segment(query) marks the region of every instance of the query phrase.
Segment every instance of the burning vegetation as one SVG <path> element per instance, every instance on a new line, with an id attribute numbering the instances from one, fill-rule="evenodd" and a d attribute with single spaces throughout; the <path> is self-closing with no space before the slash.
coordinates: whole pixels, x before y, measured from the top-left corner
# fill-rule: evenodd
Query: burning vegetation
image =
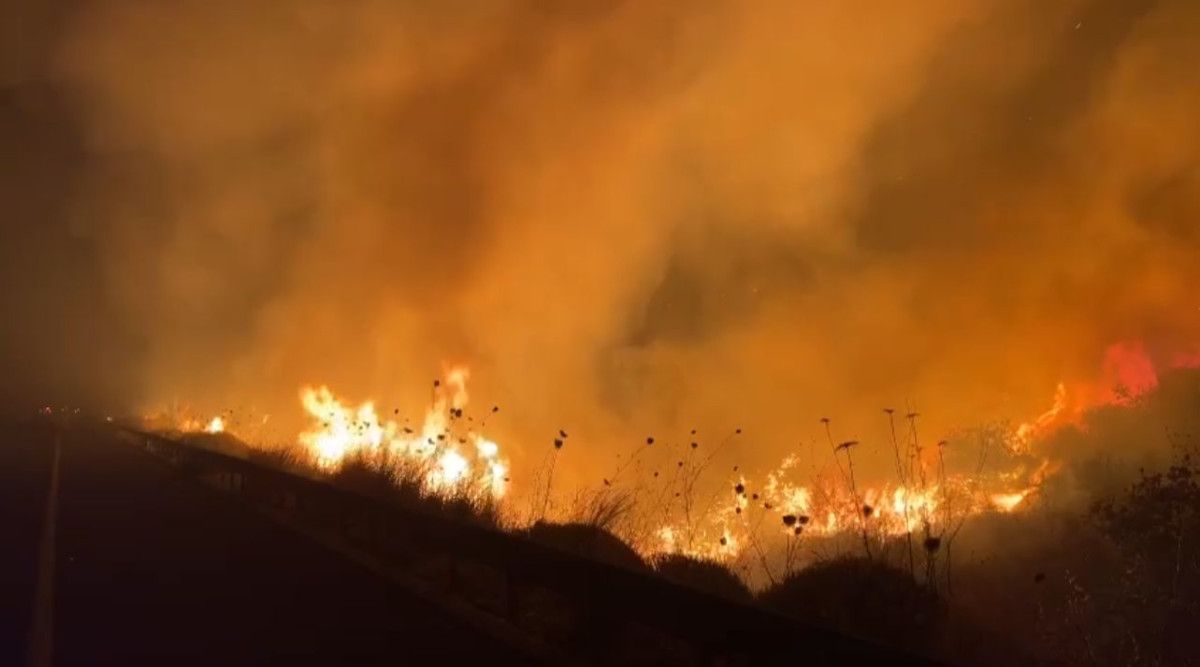
<path id="1" fill-rule="evenodd" d="M 498 2 L 97 2 L 50 22 L 56 43 L 19 61 L 54 69 L 11 101 L 13 163 L 45 166 L 19 171 L 12 219 L 59 218 L 58 233 L 24 235 L 65 261 L 43 262 L 18 243 L 10 265 L 29 306 L 13 320 L 91 336 L 18 337 L 25 348 L 4 377 L 92 377 L 91 391 L 125 405 L 179 395 L 200 409 L 172 406 L 146 422 L 149 428 L 187 433 L 196 442 L 384 492 L 394 486 L 428 502 L 462 498 L 493 504 L 508 526 L 554 540 L 554 525 L 581 524 L 621 537 L 643 562 L 668 562 L 694 580 L 688 558 L 731 569 L 755 591 L 781 584 L 818 561 L 851 555 L 896 566 L 919 585 L 947 592 L 992 526 L 1021 526 L 1131 483 L 1123 462 L 1160 453 L 1162 428 L 1127 425 L 1170 370 L 1200 365 L 1199 205 L 1200 5 L 1192 0 L 921 0 L 914 2 Z M 438 373 L 441 359 L 469 359 L 475 394 L 504 401 L 504 413 L 468 397 L 466 368 Z M 66 300 L 55 290 L 66 269 L 85 290 Z M 396 396 L 414 375 L 438 380 Z M 1045 571 L 1039 590 L 1069 584 Z M 75 301 L 80 316 L 46 317 Z"/>
<path id="2" fill-rule="evenodd" d="M 1099 407 L 1128 405 L 1158 385 L 1158 376 L 1139 344 L 1113 344 L 1105 354 L 1102 377 L 1091 384 L 1058 384 L 1049 409 L 1025 422 L 928 444 L 919 437 L 919 414 L 883 410 L 885 440 L 875 446 L 893 460 L 892 472 L 876 484 L 856 473 L 855 454 L 867 444 L 835 440 L 832 420 L 819 420 L 823 437 L 787 455 L 776 467 L 755 476 L 734 465 L 729 475 L 719 472 L 728 458 L 720 455 L 744 434 L 739 428 L 712 447 L 702 446 L 694 429 L 683 442 L 657 442 L 652 436 L 634 447 L 594 491 L 577 493 L 572 507 L 554 494 L 554 468 L 569 436 L 559 429 L 539 470 L 516 471 L 518 495 L 528 507 L 506 509 L 508 525 L 578 520 L 623 534 L 648 559 L 673 554 L 735 566 L 750 582 L 760 586 L 796 569 L 803 545 L 857 542 L 867 555 L 901 546 L 902 560 L 913 571 L 953 541 L 965 523 L 980 515 L 1018 513 L 1031 508 L 1047 481 L 1064 465 L 1040 445 L 1060 428 L 1080 425 L 1084 416 Z M 431 402 L 418 420 L 380 414 L 372 400 L 356 406 L 346 403 L 325 386 L 302 388 L 299 399 L 310 424 L 294 439 L 300 455 L 319 471 L 336 473 L 349 463 L 379 470 L 404 469 L 407 483 L 414 483 L 422 494 L 445 498 L 464 496 L 498 502 L 508 495 L 513 472 L 498 443 L 483 434 L 498 406 L 478 416 L 469 408 L 468 368 L 457 366 L 432 383 Z M 177 409 L 173 431 L 221 434 L 229 428 L 223 415 L 202 420 Z M 947 450 L 972 450 L 969 465 L 960 451 L 948 467 Z M 1178 357 L 1174 365 L 1191 366 L 1190 357 Z M 146 420 L 161 427 L 162 413 Z"/>
<path id="3" fill-rule="evenodd" d="M 473 416 L 464 416 L 468 401 L 466 386 L 468 371 L 464 368 L 455 368 L 446 375 L 445 382 L 435 380 L 433 390 L 434 398 L 419 424 L 412 424 L 379 417 L 372 402 L 353 408 L 343 405 L 327 387 L 305 388 L 301 393 L 301 402 L 315 425 L 300 434 L 298 441 L 312 455 L 317 466 L 324 469 L 338 468 L 347 458 L 362 457 L 411 465 L 423 471 L 421 484 L 425 492 L 447 494 L 461 493 L 465 488 L 497 500 L 505 495 L 508 482 L 508 463 L 500 455 L 499 445 L 483 436 L 480 431 L 486 426 L 486 417 L 475 424 Z"/>
<path id="4" fill-rule="evenodd" d="M 788 455 L 777 467 L 756 475 L 726 464 L 743 432 L 738 428 L 708 448 L 695 430 L 680 440 L 643 437 L 594 486 L 568 500 L 554 489 L 554 469 L 579 437 L 557 429 L 538 469 L 512 471 L 500 445 L 485 435 L 494 407 L 477 418 L 469 404 L 466 367 L 454 368 L 432 386 L 430 403 L 419 420 L 382 416 L 373 403 L 347 404 L 326 387 L 302 388 L 299 399 L 310 424 L 296 436 L 290 459 L 339 484 L 385 498 L 409 498 L 513 531 L 521 536 L 740 601 L 753 600 L 799 617 L 909 648 L 994 665 L 965 646 L 980 628 L 946 614 L 950 607 L 969 614 L 970 623 L 997 627 L 1018 626 L 1002 614 L 1030 615 L 1014 592 L 988 588 L 1023 576 L 1035 589 L 1042 624 L 1016 652 L 998 652 L 1006 660 L 1027 660 L 1029 654 L 1086 656 L 1110 629 L 1096 617 L 1089 595 L 1113 605 L 1136 593 L 1125 579 L 1105 585 L 1103 568 L 1130 567 L 1127 577 L 1145 577 L 1169 607 L 1154 611 L 1174 618 L 1181 586 L 1192 586 L 1195 548 L 1187 534 L 1198 477 L 1182 434 L 1168 438 L 1181 448 L 1167 473 L 1124 477 L 1113 487 L 1090 483 L 1088 502 L 1061 504 L 1063 490 L 1085 478 L 1087 457 L 1071 441 L 1104 438 L 1113 421 L 1157 419 L 1186 428 L 1178 415 L 1200 403 L 1200 387 L 1177 379 L 1160 391 L 1158 373 L 1133 344 L 1111 346 L 1100 378 L 1093 383 L 1060 383 L 1047 410 L 1022 423 L 958 433 L 928 444 L 920 437 L 920 414 L 881 411 L 882 449 L 891 463 L 890 480 L 875 481 L 861 474 L 868 443 L 837 440 L 832 420 L 819 420 L 820 437 Z M 221 415 L 210 419 L 182 418 L 174 428 L 200 436 L 228 438 L 238 425 Z M 1131 627 L 1113 645 L 1127 657 L 1157 626 Z M 1199 381 L 1191 357 L 1174 360 L 1168 372 Z M 1002 568 L 974 554 L 981 548 L 1012 561 Z M 1173 634 L 1163 650 L 1190 652 Z M 1171 563 L 1159 563 L 1173 548 L 1180 553 Z"/>

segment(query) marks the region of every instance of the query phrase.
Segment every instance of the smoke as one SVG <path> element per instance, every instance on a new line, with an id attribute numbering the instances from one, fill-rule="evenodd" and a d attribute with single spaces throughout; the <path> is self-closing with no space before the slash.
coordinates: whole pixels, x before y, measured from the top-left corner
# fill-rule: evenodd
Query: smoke
<path id="1" fill-rule="evenodd" d="M 211 411 L 239 405 L 298 420 L 297 388 L 318 381 L 354 398 L 378 397 L 408 411 L 420 404 L 444 363 L 469 363 L 473 396 L 503 407 L 498 427 L 518 456 L 539 457 L 559 427 L 571 430 L 577 474 L 650 435 L 672 437 L 698 428 L 706 446 L 738 426 L 748 433 L 730 456 L 744 462 L 773 462 L 831 417 L 837 437 L 872 441 L 886 428 L 880 408 L 921 411 L 931 432 L 1044 410 L 1058 380 L 1094 378 L 1109 344 L 1139 339 L 1161 364 L 1200 344 L 1200 308 L 1191 289 L 1200 275 L 1200 131 L 1197 127 L 1200 9 L 1185 0 L 924 0 L 891 7 L 872 2 L 550 2 L 186 1 L 93 2 L 76 8 L 53 43 L 52 81 L 79 123 L 84 145 L 69 197 L 71 226 L 94 246 L 104 312 L 142 346 L 129 368 L 142 404 L 181 398 Z"/>
<path id="2" fill-rule="evenodd" d="M 0 0 L 0 408 L 0 412 L 27 413 L 50 402 L 57 405 L 103 404 L 103 397 L 127 393 L 126 377 L 118 371 L 133 355 L 121 323 L 108 318 L 103 310 L 104 290 L 95 278 L 99 261 L 93 241 L 71 224 L 66 212 L 72 182 L 82 170 L 82 140 L 75 111 L 45 77 L 54 55 L 54 43 L 68 12 L 61 2 L 33 0 Z"/>

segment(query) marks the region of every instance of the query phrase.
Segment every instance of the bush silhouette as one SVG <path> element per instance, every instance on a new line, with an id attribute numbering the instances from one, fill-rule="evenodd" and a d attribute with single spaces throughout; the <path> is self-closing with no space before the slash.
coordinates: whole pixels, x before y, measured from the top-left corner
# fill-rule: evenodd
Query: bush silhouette
<path id="1" fill-rule="evenodd" d="M 1101 528 L 1118 548 L 1122 556 L 1125 575 L 1108 599 L 1098 601 L 1100 608 L 1107 606 L 1113 611 L 1103 616 L 1108 619 L 1122 619 L 1115 627 L 1100 627 L 1095 634 L 1101 639 L 1128 637 L 1138 646 L 1138 660 L 1125 660 L 1130 664 L 1194 664 L 1200 653 L 1200 641 L 1195 630 L 1200 626 L 1200 467 L 1189 452 L 1183 454 L 1166 472 L 1146 473 L 1121 497 L 1097 504 L 1093 512 Z M 1105 648 L 1115 653 L 1129 647 L 1106 643 Z"/>
<path id="2" fill-rule="evenodd" d="M 613 565 L 634 570 L 647 570 L 647 564 L 631 546 L 609 531 L 594 525 L 579 523 L 554 523 L 539 521 L 526 531 L 526 536 L 536 542 Z"/>
<path id="3" fill-rule="evenodd" d="M 670 554 L 657 557 L 652 562 L 655 571 L 669 581 L 675 584 L 692 588 L 735 601 L 748 603 L 753 601 L 753 594 L 742 579 L 734 572 L 720 562 L 677 554 Z"/>
<path id="4" fill-rule="evenodd" d="M 860 558 L 840 558 L 814 564 L 793 574 L 785 580 L 761 593 L 758 600 L 766 606 L 801 620 L 889 645 L 924 651 L 932 649 L 945 616 L 945 606 L 937 596 L 913 580 L 909 573 L 878 562 Z"/>

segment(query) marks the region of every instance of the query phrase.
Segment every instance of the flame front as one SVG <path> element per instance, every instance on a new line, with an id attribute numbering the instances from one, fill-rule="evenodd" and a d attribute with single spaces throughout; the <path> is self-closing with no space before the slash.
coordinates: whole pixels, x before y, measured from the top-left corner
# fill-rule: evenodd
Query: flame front
<path id="1" fill-rule="evenodd" d="M 1014 443 L 1017 447 L 1027 450 L 1031 441 L 1059 424 L 1066 415 L 1068 404 L 1068 392 L 1065 384 L 1060 382 L 1056 389 L 1053 406 L 1033 420 L 1019 425 L 1016 430 L 1016 439 Z"/>
<path id="2" fill-rule="evenodd" d="M 855 489 L 845 477 L 833 474 L 818 475 L 811 483 L 801 485 L 787 481 L 797 458 L 789 455 L 766 479 L 753 498 L 758 504 L 749 509 L 745 490 L 753 486 L 743 477 L 729 485 L 738 491 L 696 522 L 677 518 L 655 530 L 655 539 L 643 549 L 650 553 L 670 552 L 717 560 L 737 559 L 758 529 L 749 517 L 751 508 L 789 539 L 803 535 L 829 537 L 844 533 L 862 533 L 880 541 L 910 533 L 937 533 L 968 518 L 987 512 L 1012 513 L 1027 509 L 1045 481 L 1061 468 L 1062 463 L 1035 452 L 1036 444 L 1066 426 L 1082 427 L 1085 414 L 1101 405 L 1127 405 L 1158 385 L 1158 374 L 1144 344 L 1138 341 L 1116 343 L 1106 348 L 1098 376 L 1091 381 L 1057 384 L 1051 407 L 1032 419 L 1018 424 L 1006 434 L 1005 447 L 1020 461 L 1015 467 L 990 474 L 938 474 L 936 483 L 926 475 L 936 462 L 923 460 L 935 450 L 916 448 L 910 451 L 915 468 L 902 475 L 905 483 Z M 1169 366 L 1173 368 L 1200 367 L 1200 352 L 1175 355 Z"/>
<path id="3" fill-rule="evenodd" d="M 300 396 L 303 407 L 316 422 L 299 436 L 299 442 L 311 452 L 318 466 L 325 469 L 335 469 L 353 455 L 382 455 L 418 467 L 424 490 L 429 493 L 450 494 L 463 490 L 482 492 L 494 498 L 502 497 L 507 489 L 508 462 L 500 457 L 500 446 L 472 429 L 462 429 L 463 410 L 469 401 L 466 386 L 468 371 L 464 368 L 456 368 L 447 373 L 445 383 L 438 384 L 433 403 L 426 412 L 420 428 L 416 429 L 379 417 L 373 402 L 368 401 L 355 408 L 343 403 L 325 386 L 303 388 Z"/>
<path id="4" fill-rule="evenodd" d="M 746 546 L 756 544 L 760 525 L 790 541 L 805 536 L 830 538 L 849 533 L 863 534 L 872 542 L 883 542 L 909 534 L 937 535 L 971 517 L 990 512 L 1009 513 L 1019 511 L 1058 467 L 1046 458 L 1034 467 L 1025 464 L 989 475 L 977 472 L 932 474 L 941 454 L 938 450 L 910 444 L 905 455 L 912 463 L 903 475 L 905 482 L 855 487 L 843 471 L 828 471 L 803 484 L 792 481 L 799 458 L 794 454 L 787 457 L 757 485 L 743 475 L 729 482 L 731 493 L 709 513 L 692 522 L 680 517 L 654 531 L 656 539 L 642 549 L 651 555 L 665 552 L 727 562 L 741 557 Z M 1032 421 L 1014 427 L 1006 436 L 1007 448 L 1028 461 L 1032 445 L 1067 419 L 1068 393 L 1060 383 L 1052 407 Z"/>
<path id="5" fill-rule="evenodd" d="M 853 532 L 883 541 L 912 533 L 937 534 L 977 514 L 1021 512 L 1031 506 L 1045 480 L 1062 466 L 1036 451 L 1038 443 L 1068 425 L 1083 427 L 1086 413 L 1099 405 L 1125 405 L 1158 383 L 1157 371 L 1140 342 L 1114 344 L 1106 350 L 1101 370 L 1091 382 L 1059 382 L 1048 410 L 1006 431 L 1004 447 L 1011 456 L 1008 468 L 989 473 L 952 473 L 942 467 L 940 448 L 922 448 L 915 443 L 905 444 L 904 463 L 897 452 L 898 483 L 854 487 L 850 480 L 829 468 L 802 483 L 792 482 L 798 458 L 793 454 L 758 482 L 742 477 L 728 480 L 730 491 L 719 493 L 702 509 L 668 507 L 664 520 L 651 523 L 650 539 L 638 539 L 638 549 L 649 554 L 672 552 L 726 561 L 742 557 L 748 548 L 758 549 L 759 526 L 788 540 L 804 536 L 832 537 Z M 446 496 L 462 492 L 493 498 L 503 497 L 508 489 L 509 464 L 497 443 L 477 431 L 485 422 L 462 417 L 468 402 L 468 369 L 457 366 L 436 384 L 432 402 L 417 426 L 381 417 L 372 401 L 349 405 L 324 385 L 302 388 L 299 399 L 313 423 L 297 437 L 319 468 L 332 472 L 358 454 L 377 462 L 398 462 L 417 472 L 422 491 Z M 175 406 L 164 418 L 186 432 L 224 433 L 245 424 L 228 423 L 220 416 L 204 421 Z M 1171 366 L 1200 366 L 1200 352 L 1176 357 Z"/>
<path id="6" fill-rule="evenodd" d="M 1004 480 L 987 481 L 971 474 L 948 476 L 939 483 L 906 485 L 894 484 L 858 489 L 856 494 L 846 482 L 834 476 L 820 477 L 811 484 L 801 485 L 785 481 L 796 458 L 790 457 L 769 475 L 752 502 L 747 500 L 750 484 L 744 477 L 737 486 L 748 490 L 731 494 L 729 501 L 690 525 L 682 519 L 659 527 L 654 534 L 657 539 L 643 547 L 648 554 L 675 553 L 712 560 L 727 561 L 738 558 L 762 525 L 788 539 L 803 537 L 833 537 L 847 533 L 867 533 L 872 541 L 884 541 L 901 536 L 942 530 L 949 524 L 987 512 L 1011 513 L 1021 509 L 1022 504 L 1036 489 L 1041 480 L 1038 476 L 1035 485 L 1015 491 L 988 492 L 988 487 L 1005 486 Z"/>

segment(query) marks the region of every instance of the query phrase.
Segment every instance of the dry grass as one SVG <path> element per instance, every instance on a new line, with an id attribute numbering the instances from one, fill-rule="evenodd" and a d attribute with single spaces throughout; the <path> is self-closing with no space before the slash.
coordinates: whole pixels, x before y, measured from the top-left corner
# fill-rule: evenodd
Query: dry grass
<path id="1" fill-rule="evenodd" d="M 309 477 L 317 477 L 320 473 L 311 456 L 306 449 L 298 445 L 286 445 L 266 448 L 252 448 L 247 455 L 247 460 L 254 463 L 296 474 Z"/>
<path id="2" fill-rule="evenodd" d="M 430 464 L 399 457 L 390 457 L 384 454 L 373 455 L 364 453 L 349 457 L 327 478 L 336 486 L 392 504 L 419 511 L 433 513 L 484 526 L 499 528 L 503 523 L 499 506 L 485 489 L 466 484 L 436 493 L 426 488 L 425 484 Z"/>

